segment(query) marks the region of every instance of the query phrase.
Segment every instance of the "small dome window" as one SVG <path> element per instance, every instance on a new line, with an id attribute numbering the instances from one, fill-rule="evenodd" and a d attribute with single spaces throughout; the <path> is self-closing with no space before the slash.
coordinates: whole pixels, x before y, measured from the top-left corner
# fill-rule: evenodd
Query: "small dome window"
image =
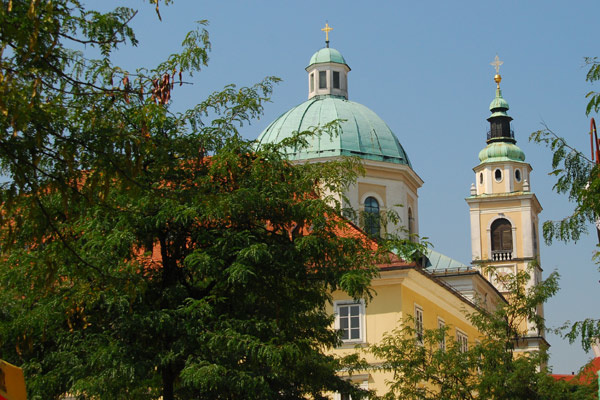
<path id="1" fill-rule="evenodd" d="M 500 169 L 496 169 L 494 173 L 494 175 L 496 182 L 500 182 L 502 179 L 502 171 Z"/>
<path id="2" fill-rule="evenodd" d="M 515 179 L 517 182 L 521 182 L 522 177 L 521 176 L 521 171 L 518 169 L 516 169 L 515 172 Z"/>
<path id="3" fill-rule="evenodd" d="M 483 184 L 483 173 L 480 173 L 479 176 L 479 181 L 480 185 Z"/>
<path id="4" fill-rule="evenodd" d="M 310 76 L 310 92 L 313 92 L 315 88 L 314 79 L 314 73 L 311 73 Z"/>
<path id="5" fill-rule="evenodd" d="M 327 88 L 326 75 L 326 71 L 319 71 L 319 89 L 325 89 Z"/>
<path id="6" fill-rule="evenodd" d="M 340 73 L 337 71 L 333 71 L 333 83 L 332 87 L 336 89 L 339 89 L 340 87 Z"/>

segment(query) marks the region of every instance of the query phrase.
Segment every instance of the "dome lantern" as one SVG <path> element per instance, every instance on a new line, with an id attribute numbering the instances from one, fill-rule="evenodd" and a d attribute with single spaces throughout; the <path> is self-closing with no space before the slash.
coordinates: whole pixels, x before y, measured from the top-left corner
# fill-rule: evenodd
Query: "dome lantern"
<path id="1" fill-rule="evenodd" d="M 338 50 L 329 47 L 329 32 L 333 29 L 326 24 L 326 27 L 322 29 L 327 34 L 326 44 L 327 46 L 314 53 L 310 60 L 306 70 L 308 74 L 308 84 L 309 88 L 308 99 L 318 96 L 325 95 L 330 95 L 342 97 L 348 100 L 348 83 L 347 76 L 350 69 L 343 56 Z"/>

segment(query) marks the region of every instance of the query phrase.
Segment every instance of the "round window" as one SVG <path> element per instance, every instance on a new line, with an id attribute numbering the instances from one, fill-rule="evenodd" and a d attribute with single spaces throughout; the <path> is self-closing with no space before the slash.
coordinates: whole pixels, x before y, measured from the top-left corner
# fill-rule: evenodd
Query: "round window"
<path id="1" fill-rule="evenodd" d="M 518 169 L 516 169 L 515 172 L 515 179 L 517 182 L 521 182 L 521 171 Z"/>
<path id="2" fill-rule="evenodd" d="M 483 173 L 480 173 L 479 178 L 479 183 L 482 184 L 483 184 Z"/>
<path id="3" fill-rule="evenodd" d="M 502 171 L 500 169 L 496 169 L 494 173 L 495 180 L 498 182 L 500 182 L 502 179 Z"/>

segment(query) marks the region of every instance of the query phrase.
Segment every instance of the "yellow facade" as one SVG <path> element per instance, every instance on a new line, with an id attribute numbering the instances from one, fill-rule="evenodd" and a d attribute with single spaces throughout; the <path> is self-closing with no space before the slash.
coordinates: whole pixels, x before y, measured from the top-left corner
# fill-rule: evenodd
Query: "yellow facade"
<path id="1" fill-rule="evenodd" d="M 364 337 L 357 341 L 349 341 L 331 351 L 339 357 L 359 351 L 371 365 L 376 366 L 382 362 L 367 352 L 360 352 L 369 346 L 380 342 L 384 336 L 400 326 L 404 318 L 410 316 L 414 318 L 416 306 L 422 310 L 424 329 L 437 329 L 440 319 L 449 329 L 449 340 L 455 340 L 456 329 L 467 335 L 470 344 L 479 338 L 480 334 L 469 322 L 466 314 L 476 312 L 475 305 L 456 292 L 450 290 L 437 278 L 414 267 L 400 267 L 382 271 L 380 276 L 372 281 L 372 287 L 376 293 L 372 300 L 366 304 L 359 301 L 362 307 L 361 324 L 364 324 Z M 366 371 L 361 371 L 349 378 L 362 387 L 374 391 L 380 396 L 388 392 L 386 381 L 391 379 L 393 375 L 374 369 Z M 339 310 L 336 306 L 356 303 L 353 299 L 343 292 L 338 291 L 333 294 L 333 305 L 329 306 L 328 312 L 336 315 L 336 328 L 338 328 Z"/>

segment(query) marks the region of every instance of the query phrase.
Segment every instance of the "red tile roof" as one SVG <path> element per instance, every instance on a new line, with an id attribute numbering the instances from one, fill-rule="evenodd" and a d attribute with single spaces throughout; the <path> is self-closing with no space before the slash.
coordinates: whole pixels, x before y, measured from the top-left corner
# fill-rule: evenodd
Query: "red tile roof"
<path id="1" fill-rule="evenodd" d="M 580 373 L 576 374 L 553 374 L 551 375 L 554 379 L 559 380 L 563 380 L 569 382 L 583 384 L 589 384 L 598 379 L 598 371 L 600 371 L 600 357 L 596 357 L 584 367 Z"/>

